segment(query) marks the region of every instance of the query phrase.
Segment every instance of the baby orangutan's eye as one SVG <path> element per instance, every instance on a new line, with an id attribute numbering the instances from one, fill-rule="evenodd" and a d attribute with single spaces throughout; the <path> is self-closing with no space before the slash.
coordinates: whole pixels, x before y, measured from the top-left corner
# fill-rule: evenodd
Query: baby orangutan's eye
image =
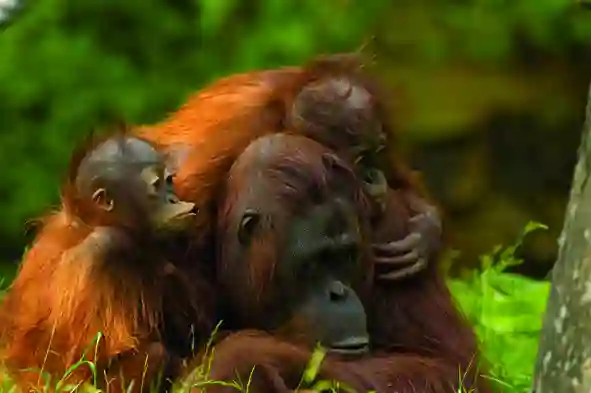
<path id="1" fill-rule="evenodd" d="M 356 156 L 354 160 L 354 165 L 356 166 L 360 166 L 363 161 L 364 161 L 365 157 L 363 154 L 360 154 Z"/>

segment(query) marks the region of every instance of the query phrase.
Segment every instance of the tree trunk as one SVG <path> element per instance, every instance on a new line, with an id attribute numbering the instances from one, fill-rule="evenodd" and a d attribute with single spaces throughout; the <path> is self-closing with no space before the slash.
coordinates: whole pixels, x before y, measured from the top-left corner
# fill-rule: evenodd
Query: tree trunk
<path id="1" fill-rule="evenodd" d="M 591 184 L 590 180 L 591 172 L 591 87 L 590 87 L 586 111 L 586 117 L 571 189 L 570 198 L 567 206 L 563 230 L 558 241 L 559 245 L 558 259 L 553 270 L 551 289 L 541 334 L 539 349 L 534 378 L 534 393 L 591 393 Z"/>

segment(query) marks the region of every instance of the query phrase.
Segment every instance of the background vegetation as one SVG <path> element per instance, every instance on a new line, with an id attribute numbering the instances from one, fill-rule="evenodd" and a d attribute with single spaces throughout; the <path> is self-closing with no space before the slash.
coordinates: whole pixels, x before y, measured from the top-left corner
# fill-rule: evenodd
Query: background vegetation
<path id="1" fill-rule="evenodd" d="M 433 195 L 446 211 L 453 248 L 461 250 L 456 265 L 481 267 L 477 261 L 513 259 L 507 255 L 478 259 L 495 244 L 509 244 L 530 219 L 546 223 L 550 229 L 532 234 L 519 250 L 526 263 L 497 269 L 490 266 L 451 282 L 453 291 L 478 327 L 488 356 L 500 366 L 496 372 L 518 392 L 527 390 L 548 284 L 504 271 L 516 271 L 543 278 L 556 257 L 556 239 L 560 230 L 582 122 L 591 56 L 591 14 L 581 10 L 573 0 L 202 0 L 84 0 L 23 0 L 19 2 L 5 0 L 6 8 L 0 12 L 0 167 L 3 173 L 0 189 L 3 217 L 0 228 L 0 268 L 9 276 L 30 237 L 27 224 L 58 200 L 58 186 L 72 146 L 92 128 L 118 118 L 134 123 L 152 123 L 177 108 L 190 93 L 220 76 L 253 69 L 298 64 L 319 53 L 353 50 L 363 46 L 376 54 L 376 65 L 385 82 L 400 93 L 391 114 L 398 120 L 409 158 L 422 171 Z"/>

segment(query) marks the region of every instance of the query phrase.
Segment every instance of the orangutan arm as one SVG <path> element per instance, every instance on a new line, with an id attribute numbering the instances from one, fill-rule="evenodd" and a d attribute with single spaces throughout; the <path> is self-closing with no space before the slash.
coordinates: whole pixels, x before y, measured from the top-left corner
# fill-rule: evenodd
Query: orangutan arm
<path id="1" fill-rule="evenodd" d="M 249 391 L 256 393 L 292 393 L 299 388 L 300 381 L 312 355 L 310 350 L 278 339 L 268 334 L 256 331 L 243 331 L 229 335 L 214 347 L 208 376 L 191 375 L 184 382 L 192 386 L 191 393 L 226 393 L 239 391 L 236 387 L 228 385 L 234 383 L 244 387 L 248 384 Z M 323 379 L 343 379 L 337 368 L 331 369 L 326 361 L 322 364 L 318 378 Z M 218 384 L 221 380 L 225 384 Z"/>

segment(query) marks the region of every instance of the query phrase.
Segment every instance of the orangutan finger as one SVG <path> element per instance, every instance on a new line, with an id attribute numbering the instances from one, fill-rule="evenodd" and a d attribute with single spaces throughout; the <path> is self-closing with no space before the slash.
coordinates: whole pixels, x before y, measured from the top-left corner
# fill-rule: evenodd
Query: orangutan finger
<path id="1" fill-rule="evenodd" d="M 406 268 L 401 269 L 379 275 L 378 274 L 378 279 L 384 281 L 395 281 L 404 279 L 415 275 L 426 269 L 427 263 L 425 259 L 421 258 L 414 264 Z"/>
<path id="2" fill-rule="evenodd" d="M 416 248 L 420 243 L 422 239 L 421 233 L 413 232 L 404 238 L 400 240 L 382 244 L 373 244 L 372 248 L 376 253 L 381 254 L 397 254 L 406 253 Z"/>
<path id="3" fill-rule="evenodd" d="M 417 263 L 420 258 L 419 251 L 415 249 L 403 255 L 395 256 L 390 256 L 386 257 L 382 256 L 378 256 L 374 257 L 374 263 L 382 265 L 408 265 L 413 263 Z"/>

